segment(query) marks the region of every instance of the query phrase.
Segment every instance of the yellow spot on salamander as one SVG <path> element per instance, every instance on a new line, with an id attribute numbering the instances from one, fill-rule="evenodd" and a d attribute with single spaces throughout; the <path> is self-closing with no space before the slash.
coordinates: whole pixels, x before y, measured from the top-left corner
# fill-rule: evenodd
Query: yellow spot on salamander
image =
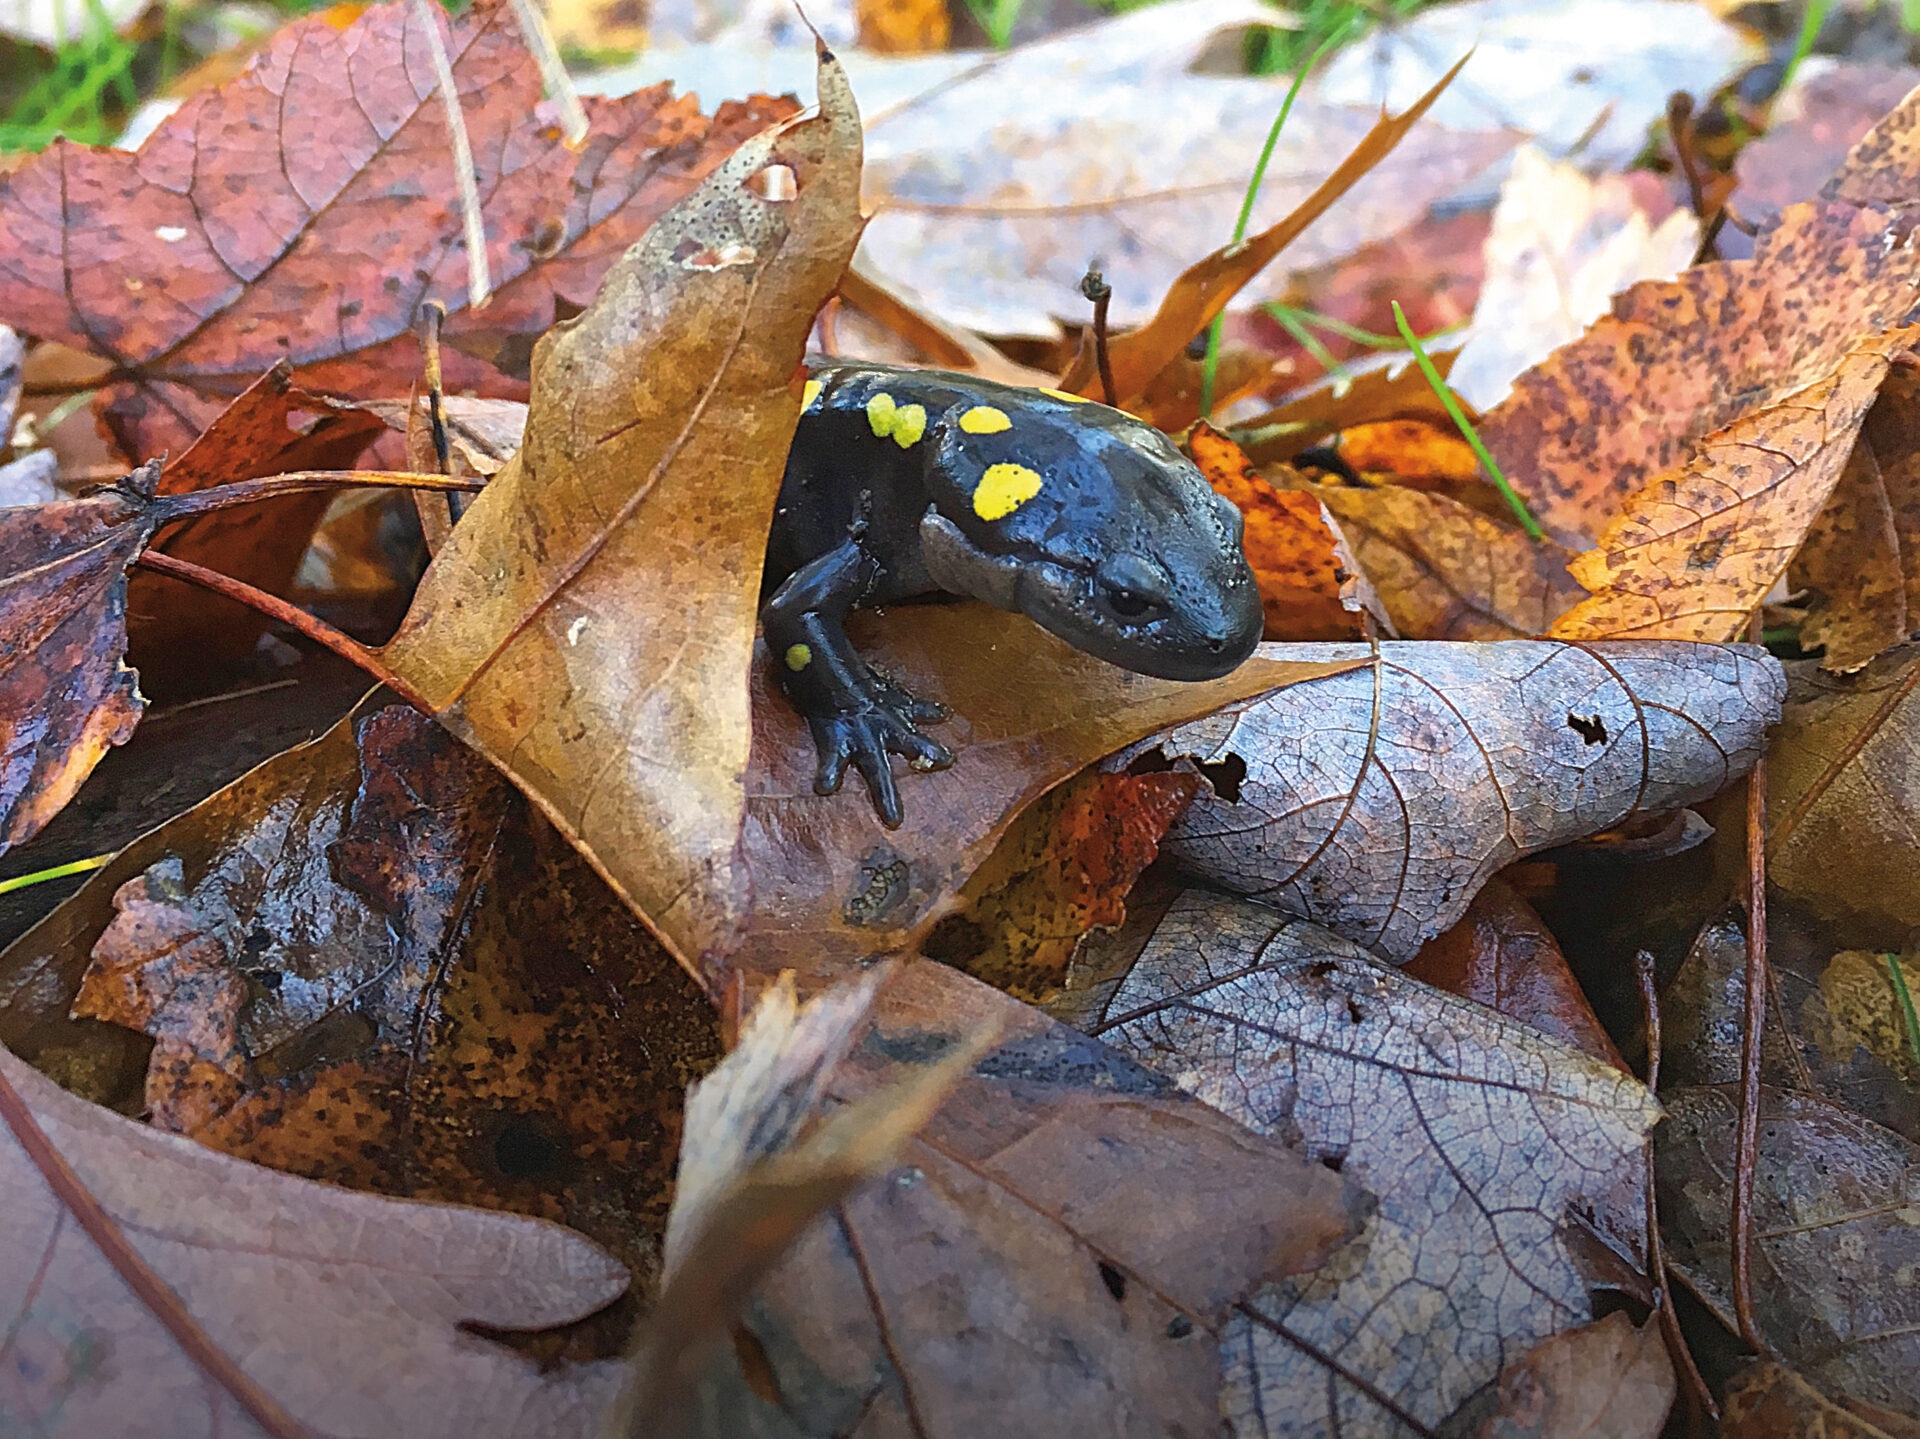
<path id="1" fill-rule="evenodd" d="M 963 413 L 959 421 L 960 428 L 968 434 L 985 435 L 1003 432 L 1011 428 L 1011 421 L 1004 411 L 992 406 L 978 405 L 970 408 Z"/>
<path id="2" fill-rule="evenodd" d="M 1015 463 L 998 463 L 987 468 L 973 495 L 974 512 L 983 520 L 994 521 L 1009 515 L 1040 492 L 1043 483 L 1041 475 L 1032 469 Z"/>
<path id="3" fill-rule="evenodd" d="M 809 644 L 797 643 L 788 647 L 784 656 L 785 663 L 790 671 L 798 673 L 807 668 L 812 659 L 812 652 Z"/>
<path id="4" fill-rule="evenodd" d="M 872 396 L 865 407 L 872 433 L 879 438 L 892 438 L 901 449 L 909 449 L 923 437 L 926 426 L 926 410 L 919 404 L 896 405 L 890 394 L 883 391 Z"/>
<path id="5" fill-rule="evenodd" d="M 1055 399 L 1070 403 L 1080 404 L 1089 402 L 1086 397 L 1052 388 L 1039 387 L 1039 392 Z"/>
<path id="6" fill-rule="evenodd" d="M 803 392 L 803 412 L 811 411 L 820 398 L 824 388 L 823 383 L 816 379 L 809 379 L 805 384 Z"/>

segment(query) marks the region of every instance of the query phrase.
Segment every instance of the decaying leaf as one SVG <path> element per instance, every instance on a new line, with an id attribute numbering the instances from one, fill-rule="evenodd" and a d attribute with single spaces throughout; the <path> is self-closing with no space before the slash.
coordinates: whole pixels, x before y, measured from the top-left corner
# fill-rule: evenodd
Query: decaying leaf
<path id="1" fill-rule="evenodd" d="M 1570 571 L 1592 595 L 1559 618 L 1551 633 L 1567 639 L 1641 638 L 1723 642 L 1744 636 L 1753 613 L 1779 580 L 1836 487 L 1891 364 L 1906 360 L 1920 337 L 1920 325 L 1873 337 L 1848 354 L 1827 378 L 1702 438 L 1682 469 L 1652 479 L 1600 536 L 1599 547 L 1575 557 Z"/>
<path id="2" fill-rule="evenodd" d="M 1567 1243 L 1578 1209 L 1641 1172 L 1641 1142 L 1660 1108 L 1634 1078 L 1481 1007 L 1413 981 L 1323 929 L 1232 898 L 1193 891 L 1172 906 L 1136 958 L 1107 973 L 1098 941 L 1086 952 L 1071 1012 L 1085 1029 L 1256 1130 L 1293 1140 L 1377 1197 L 1379 1208 L 1358 1241 L 1317 1272 L 1270 1286 L 1237 1307 L 1221 1338 L 1227 1369 L 1224 1408 L 1237 1434 L 1394 1435 L 1431 1428 L 1540 1340 L 1589 1320 L 1588 1285 Z M 1632 1255 L 1631 1233 L 1614 1241 Z"/>
<path id="3" fill-rule="evenodd" d="M 1763 1335 L 1779 1356 L 1824 1389 L 1920 1418 L 1913 1377 L 1920 1372 L 1920 1287 L 1911 1282 L 1920 1254 L 1920 1146 L 1814 1096 L 1763 1090 L 1754 1196 L 1754 1307 Z M 1728 1206 L 1739 1097 L 1733 1087 L 1696 1087 L 1663 1092 L 1669 1115 L 1655 1135 L 1659 1197 L 1668 1260 L 1731 1330 Z"/>
<path id="4" fill-rule="evenodd" d="M 379 4 L 343 31 L 321 15 L 289 25 L 236 81 L 193 96 L 134 153 L 62 142 L 0 179 L 0 219 L 11 239 L 0 265 L 0 312 L 22 329 L 100 353 L 133 379 L 115 387 L 109 413 L 122 445 L 138 457 L 185 446 L 221 406 L 275 362 L 290 359 L 307 387 L 379 395 L 403 394 L 420 367 L 410 328 L 420 304 L 437 299 L 453 314 L 448 333 L 488 360 L 449 359 L 448 387 L 515 391 L 530 341 L 555 320 L 557 303 L 584 306 L 611 262 L 742 139 L 792 111 L 781 101 L 729 106 L 709 122 L 691 97 L 672 100 L 663 86 L 616 101 L 588 100 L 594 135 L 576 155 L 540 97 L 540 75 L 506 3 L 486 3 L 447 25 L 446 43 L 471 140 L 496 292 L 483 314 L 466 311 L 467 262 L 445 119 L 417 5 Z"/>
<path id="5" fill-rule="evenodd" d="M 1382 643 L 1364 667 L 1282 690 L 1171 731 L 1154 742 L 1169 758 L 1191 757 L 1214 783 L 1168 832 L 1165 851 L 1208 880 L 1319 922 L 1388 958 L 1405 961 L 1429 938 L 1455 924 L 1486 877 L 1522 855 L 1612 827 L 1631 815 L 1667 811 L 1707 797 L 1752 767 L 1785 689 L 1779 664 L 1756 646 L 1574 645 L 1514 641 L 1496 644 Z M 1269 656 L 1351 654 L 1360 647 L 1267 647 Z"/>
<path id="6" fill-rule="evenodd" d="M 619 1383 L 615 1365 L 576 1365 L 548 1373 L 461 1326 L 536 1329 L 568 1323 L 613 1301 L 629 1277 L 612 1256 L 578 1235 L 540 1220 L 358 1195 L 235 1161 L 88 1104 L 0 1051 L 0 1210 L 0 1309 L 9 1315 L 0 1380 L 0 1428 L 58 1439 L 137 1433 L 157 1439 L 263 1435 L 254 1415 L 280 1417 L 276 1432 L 558 1439 L 586 1432 Z M 21 1114 L 47 1139 L 51 1156 L 23 1148 Z"/>
<path id="7" fill-rule="evenodd" d="M 930 957 L 952 965 L 1018 998 L 1038 1002 L 1059 987 L 1078 940 L 1091 929 L 1117 927 L 1125 917 L 1125 900 L 1141 872 L 1155 857 L 1160 837 L 1204 783 L 1196 773 L 1176 771 L 1138 775 L 1111 775 L 1089 768 L 1026 809 L 960 891 L 961 909 L 936 925 L 921 948 Z"/>
<path id="8" fill-rule="evenodd" d="M 0 968 L 0 1040 L 72 1087 L 241 1158 L 351 1187 L 528 1212 L 585 1230 L 639 1271 L 653 1264 L 666 1216 L 683 1087 L 718 1057 L 718 1037 L 707 1000 L 593 873 L 485 761 L 412 709 L 394 705 L 351 717 L 315 743 L 284 753 L 139 842 L 10 949 Z"/>
<path id="9" fill-rule="evenodd" d="M 500 765 L 689 964 L 728 945 L 746 910 L 746 877 L 738 852 L 749 738 L 748 681 L 765 540 L 800 402 L 792 377 L 815 312 L 839 278 L 859 234 L 860 118 L 839 63 L 823 53 L 819 74 L 821 114 L 750 139 L 615 265 L 591 308 L 541 338 L 525 444 L 473 505 L 429 569 L 386 659 L 421 691 L 445 724 Z M 787 180 L 755 186 L 754 177 L 777 168 Z"/>
<path id="10" fill-rule="evenodd" d="M 1772 1361 L 1757 1362 L 1729 1382 L 1724 1402 L 1722 1432 L 1730 1439 L 1909 1439 L 1916 1421 L 1850 1400 L 1846 1407 L 1833 1403 L 1793 1370 Z M 1891 1426 L 1883 1429 L 1878 1422 L 1891 1419 Z"/>
<path id="11" fill-rule="evenodd" d="M 127 569 L 151 537 L 155 522 L 148 503 L 159 476 L 157 464 L 136 472 L 114 490 L 49 505 L 0 510 L 0 755 L 0 852 L 32 837 L 69 801 L 109 747 L 126 742 L 144 708 L 135 672 L 125 665 Z"/>
<path id="12" fill-rule="evenodd" d="M 1350 668 L 1363 656 L 1350 649 L 1333 655 L 1306 646 L 1277 662 L 1257 656 L 1222 680 L 1188 684 L 1135 675 L 1081 653 L 1020 616 L 972 603 L 897 607 L 884 617 L 857 611 L 848 629 L 862 653 L 916 695 L 948 705 L 953 717 L 937 731 L 958 755 L 951 769 L 912 777 L 902 787 L 908 822 L 888 832 L 860 796 L 814 794 L 815 761 L 805 722 L 774 690 L 764 654 L 754 668 L 754 731 L 743 847 L 756 901 L 747 934 L 730 963 L 765 975 L 787 968 L 825 977 L 875 954 L 917 947 L 933 925 L 958 906 L 959 890 L 1026 805 L 1086 766 L 1165 726 L 1253 695 Z"/>
<path id="13" fill-rule="evenodd" d="M 867 205 L 876 214 L 862 248 L 862 269 L 925 312 L 981 333 L 1056 338 L 1060 319 L 1087 315 L 1078 286 L 1091 258 L 1104 258 L 1115 329 L 1145 324 L 1194 257 L 1230 239 L 1248 179 L 1286 90 L 1288 79 L 1195 73 L 1196 60 L 1222 33 L 1274 23 L 1274 11 L 1251 0 L 1187 0 L 1142 8 L 997 55 L 876 112 L 868 137 Z M 1520 136 L 1501 128 L 1458 134 L 1423 124 L 1288 250 L 1291 264 L 1308 269 L 1397 231 L 1503 155 Z M 1341 157 L 1360 146 L 1379 120 L 1378 105 L 1334 106 L 1297 102 L 1267 170 L 1251 229 L 1265 232 L 1303 204 Z M 1276 298 L 1286 277 L 1271 271 L 1248 291 L 1249 298 Z M 1174 355 L 1206 320 L 1194 296 L 1178 308 L 1203 317 L 1170 345 Z M 1137 394 L 1160 366 L 1148 362 L 1121 390 Z M 1193 277 L 1235 267 L 1216 258 Z"/>
<path id="14" fill-rule="evenodd" d="M 1912 883 L 1920 855 L 1920 705 L 1913 696 L 1920 679 L 1920 657 L 1904 646 L 1849 677 L 1827 676 L 1797 666 L 1780 730 L 1770 750 L 1768 809 L 1769 879 L 1824 920 L 1839 944 L 1900 951 L 1920 922 L 1920 887 Z"/>
<path id="15" fill-rule="evenodd" d="M 1361 571 L 1365 574 L 1400 637 L 1430 640 L 1495 640 L 1539 636 L 1584 593 L 1568 572 L 1569 552 L 1549 540 L 1534 541 L 1518 529 L 1446 494 L 1399 485 L 1360 487 L 1325 485 L 1311 491 L 1335 517 Z"/>
<path id="16" fill-rule="evenodd" d="M 1496 1411 L 1480 1429 L 1480 1439 L 1659 1439 L 1676 1393 L 1676 1380 L 1658 1324 L 1651 1320 L 1639 1328 L 1618 1311 L 1599 1320 L 1552 1337 L 1500 1374 Z"/>

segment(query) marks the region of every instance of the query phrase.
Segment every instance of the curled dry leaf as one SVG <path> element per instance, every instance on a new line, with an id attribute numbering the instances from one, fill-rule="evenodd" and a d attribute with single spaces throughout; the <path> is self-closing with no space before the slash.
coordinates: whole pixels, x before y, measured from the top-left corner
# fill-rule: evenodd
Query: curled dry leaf
<path id="1" fill-rule="evenodd" d="M 1687 464 L 1696 440 L 1767 411 L 1837 375 L 1862 343 L 1910 323 L 1920 274 L 1920 247 L 1903 221 L 1881 209 L 1824 201 L 1794 206 L 1758 242 L 1752 259 L 1695 266 L 1674 282 L 1645 282 L 1616 297 L 1611 314 L 1518 380 L 1508 398 L 1481 421 L 1480 434 L 1541 523 L 1565 543 L 1591 544 L 1611 525 L 1629 500 L 1643 492 L 1659 501 L 1653 481 Z M 1775 474 L 1793 467 L 1774 458 Z M 1804 456 L 1812 451 L 1804 442 L 1791 448 Z"/>
<path id="2" fill-rule="evenodd" d="M 1778 1356 L 1829 1391 L 1920 1418 L 1920 1398 L 1912 1384 L 1920 1369 L 1920 1289 L 1911 1280 L 1920 1259 L 1920 1146 L 1820 1098 L 1763 1090 L 1754 1196 L 1753 1239 L 1754 1308 L 1762 1334 Z M 1729 1204 L 1738 1100 L 1737 1087 L 1682 1088 L 1663 1094 L 1669 1117 L 1656 1133 L 1656 1171 L 1667 1258 L 1729 1329 L 1734 1328 L 1729 1265 Z"/>
<path id="3" fill-rule="evenodd" d="M 1652 1319 L 1639 1328 L 1618 1310 L 1597 1321 L 1550 1338 L 1500 1374 L 1496 1411 L 1479 1430 L 1481 1439 L 1659 1439 L 1676 1394 L 1677 1382 L 1658 1323 Z"/>
<path id="4" fill-rule="evenodd" d="M 1779 663 L 1755 646 L 1573 645 L 1513 641 L 1496 644 L 1382 643 L 1370 664 L 1223 710 L 1153 741 L 1168 757 L 1191 757 L 1214 783 L 1170 830 L 1164 848 L 1187 868 L 1215 883 L 1317 921 L 1388 958 L 1402 961 L 1459 919 L 1485 878 L 1520 856 L 1612 827 L 1632 815 L 1675 809 L 1715 793 L 1753 765 L 1785 690 Z M 1270 656 L 1355 654 L 1359 647 L 1268 647 Z"/>
<path id="5" fill-rule="evenodd" d="M 774 691 L 764 654 L 754 668 L 754 733 L 744 845 L 755 901 L 747 934 L 731 963 L 767 975 L 787 967 L 812 976 L 831 975 L 873 954 L 917 948 L 932 926 L 959 905 L 959 890 L 1024 807 L 1079 770 L 1157 729 L 1253 695 L 1350 668 L 1361 656 L 1350 650 L 1327 656 L 1309 647 L 1278 661 L 1257 656 L 1222 680 L 1188 684 L 1135 675 L 1079 652 L 1020 616 L 971 603 L 898 607 L 883 617 L 857 611 L 849 630 L 864 655 L 916 695 L 948 705 L 953 717 L 937 731 L 959 756 L 951 769 L 910 778 L 902 789 L 908 818 L 900 830 L 886 831 L 862 796 L 814 794 L 814 752 L 802 717 Z"/>
<path id="6" fill-rule="evenodd" d="M 1700 440 L 1684 467 L 1651 480 L 1601 535 L 1599 547 L 1575 557 L 1570 570 L 1591 596 L 1560 617 L 1551 633 L 1567 639 L 1640 638 L 1723 642 L 1744 636 L 1753 613 L 1773 588 L 1833 494 L 1892 362 L 1906 360 L 1920 337 L 1920 325 L 1871 338 L 1844 358 L 1831 375 Z"/>
<path id="7" fill-rule="evenodd" d="M 1583 1206 L 1641 1173 L 1641 1144 L 1660 1107 L 1634 1078 L 1490 1011 L 1412 980 L 1323 929 L 1232 898 L 1194 891 L 1174 903 L 1135 959 L 1095 941 L 1077 967 L 1071 1015 L 1086 1030 L 1258 1131 L 1290 1139 L 1374 1195 L 1380 1206 L 1359 1241 L 1321 1270 L 1270 1286 L 1236 1307 L 1221 1337 L 1227 1372 L 1224 1407 L 1237 1434 L 1388 1435 L 1429 1430 L 1540 1340 L 1589 1320 L 1588 1285 L 1568 1241 Z M 1637 1245 L 1631 1227 L 1612 1242 L 1631 1263 Z"/>
<path id="8" fill-rule="evenodd" d="M 718 1058 L 718 1036 L 706 998 L 575 853 L 484 760 L 411 708 L 392 706 L 353 716 L 316 742 L 284 753 L 133 845 L 0 959 L 0 1040 L 71 1086 L 241 1158 L 360 1189 L 518 1210 L 582 1228 L 638 1270 L 652 1264 L 665 1222 L 684 1086 Z"/>
<path id="9" fill-rule="evenodd" d="M 792 111 L 783 101 L 727 107 L 710 122 L 691 97 L 672 100 L 665 85 L 614 101 L 588 99 L 593 135 L 576 154 L 541 99 L 541 76 L 506 3 L 486 3 L 448 24 L 445 40 L 471 141 L 496 293 L 483 315 L 466 312 L 467 264 L 446 125 L 418 5 L 376 5 L 342 31 L 323 15 L 289 24 L 238 79 L 192 97 L 134 153 L 62 142 L 0 179 L 0 220 L 12 240 L 0 265 L 0 313 L 25 330 L 102 354 L 132 379 L 114 386 L 108 414 L 124 448 L 141 456 L 186 446 L 219 406 L 278 360 L 291 360 L 305 386 L 370 394 L 403 394 L 420 367 L 410 328 L 421 304 L 438 299 L 452 314 L 448 336 L 523 377 L 526 350 L 564 305 L 584 306 L 610 263 L 743 138 Z M 494 363 L 453 356 L 449 387 L 518 388 Z"/>
<path id="10" fill-rule="evenodd" d="M 859 234 L 860 118 L 841 67 L 823 52 L 819 70 L 821 114 L 750 139 L 614 266 L 593 305 L 540 340 L 525 444 L 476 501 L 432 564 L 385 658 L 425 696 L 444 723 L 500 765 L 689 965 L 729 944 L 746 911 L 746 876 L 738 851 L 749 740 L 748 681 L 766 535 L 800 406 L 792 377 L 814 314 L 843 271 Z M 784 168 L 793 185 L 753 185 L 757 174 Z"/>
<path id="11" fill-rule="evenodd" d="M 509 1330 L 566 1324 L 611 1302 L 628 1286 L 624 1269 L 583 1237 L 539 1220 L 359 1195 L 235 1161 L 82 1101 L 0 1051 L 0 1210 L 0 1310 L 9 1316 L 0 1421 L 7 1432 L 66 1439 L 137 1433 L 155 1439 L 211 1439 L 214 1435 L 406 1433 L 429 1439 L 555 1439 L 584 1433 L 619 1383 L 614 1365 L 577 1365 L 548 1373 L 461 1327 L 472 1322 Z M 52 1160 L 22 1147 L 21 1114 L 49 1141 Z"/>
<path id="12" fill-rule="evenodd" d="M 47 505 L 0 510 L 0 752 L 8 757 L 0 772 L 0 853 L 32 837 L 69 801 L 109 747 L 126 742 L 144 708 L 135 672 L 123 663 L 126 646 L 127 570 L 154 532 L 154 521 L 149 505 L 159 468 L 152 464 L 106 492 Z"/>
<path id="13" fill-rule="evenodd" d="M 1127 1057 L 943 966 L 916 960 L 901 965 L 879 994 L 871 1025 L 828 1086 L 831 1100 L 858 1104 L 984 1028 L 998 1027 L 999 1039 L 902 1153 L 899 1165 L 813 1226 L 759 1290 L 733 1346 L 702 1386 L 712 1433 L 734 1436 L 843 1434 L 863 1425 L 878 1433 L 1123 1436 L 1132 1439 L 1215 1432 L 1218 1421 L 1219 1333 L 1237 1299 L 1267 1279 L 1313 1271 L 1363 1223 L 1366 1202 L 1350 1182 L 1225 1118 Z M 738 1367 L 741 1352 L 765 1360 L 762 1382 L 752 1383 Z"/>
<path id="14" fill-rule="evenodd" d="M 1920 921 L 1920 888 L 1912 882 L 1920 857 L 1920 707 L 1913 694 L 1920 681 L 1920 657 L 1908 647 L 1892 652 L 1851 677 L 1826 676 L 1797 665 L 1780 729 L 1769 752 L 1768 841 L 1770 882 L 1809 907 L 1844 945 L 1901 950 Z"/>

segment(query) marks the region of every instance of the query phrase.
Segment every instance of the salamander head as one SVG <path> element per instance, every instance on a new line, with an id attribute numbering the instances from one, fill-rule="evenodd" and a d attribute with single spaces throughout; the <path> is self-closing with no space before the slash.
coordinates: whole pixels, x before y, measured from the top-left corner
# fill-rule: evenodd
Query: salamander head
<path id="1" fill-rule="evenodd" d="M 921 526 L 922 554 L 937 585 L 1024 613 L 1072 646 L 1126 669 L 1171 680 L 1204 680 L 1228 673 L 1249 657 L 1261 636 L 1264 615 L 1256 583 L 1242 551 L 1242 515 L 1161 432 L 1115 409 L 996 386 L 997 404 L 960 405 L 943 417 L 927 482 L 934 502 Z"/>

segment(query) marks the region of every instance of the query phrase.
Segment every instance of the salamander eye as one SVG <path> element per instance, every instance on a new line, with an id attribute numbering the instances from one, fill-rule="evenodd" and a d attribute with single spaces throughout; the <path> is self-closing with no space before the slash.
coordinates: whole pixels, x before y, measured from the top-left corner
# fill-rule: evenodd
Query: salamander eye
<path id="1" fill-rule="evenodd" d="M 1171 608 L 1171 597 L 1164 578 L 1155 568 L 1134 556 L 1119 556 L 1102 566 L 1097 576 L 1100 596 L 1105 607 L 1116 617 L 1130 621 L 1138 621 L 1163 614 Z"/>

